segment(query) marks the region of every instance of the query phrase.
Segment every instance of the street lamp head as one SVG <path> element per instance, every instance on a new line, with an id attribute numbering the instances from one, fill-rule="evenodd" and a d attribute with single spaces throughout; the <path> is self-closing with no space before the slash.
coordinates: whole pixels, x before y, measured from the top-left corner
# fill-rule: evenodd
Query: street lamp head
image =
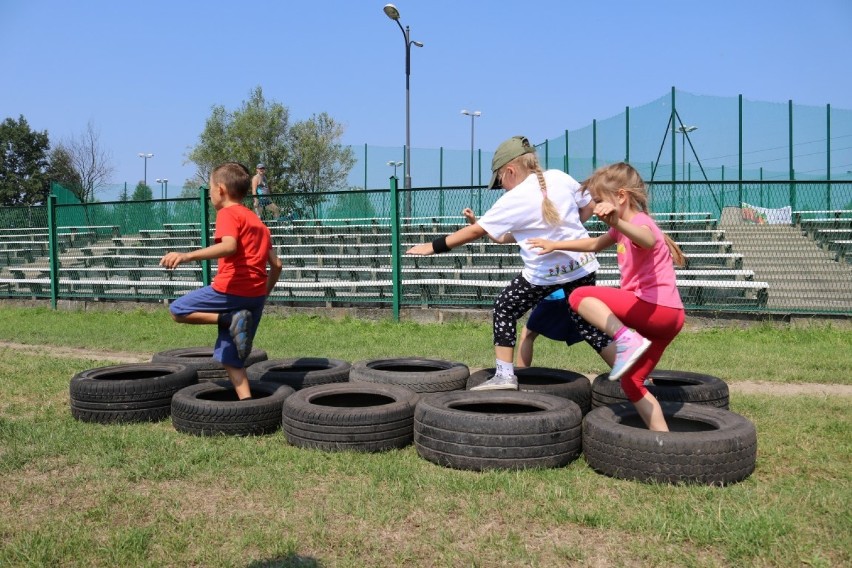
<path id="1" fill-rule="evenodd" d="M 138 156 L 144 158 L 152 158 L 154 154 L 150 153 L 138 153 Z"/>
<path id="2" fill-rule="evenodd" d="M 688 126 L 682 125 L 676 129 L 676 131 L 683 134 L 692 132 L 698 129 L 698 127 L 696 126 Z"/>
<path id="3" fill-rule="evenodd" d="M 163 181 L 162 179 L 158 178 L 154 181 L 157 183 L 162 183 Z"/>
<path id="4" fill-rule="evenodd" d="M 417 47 L 421 47 L 421 48 L 425 45 L 421 42 L 415 41 L 411 41 L 411 43 Z"/>
<path id="5" fill-rule="evenodd" d="M 384 13 L 392 20 L 398 21 L 400 17 L 400 14 L 397 8 L 392 4 L 386 4 L 383 9 Z"/>

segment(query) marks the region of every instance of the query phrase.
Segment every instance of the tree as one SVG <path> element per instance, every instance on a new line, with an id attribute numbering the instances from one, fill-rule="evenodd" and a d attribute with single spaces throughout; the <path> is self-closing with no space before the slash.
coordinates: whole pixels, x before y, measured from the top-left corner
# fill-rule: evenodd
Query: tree
<path id="1" fill-rule="evenodd" d="M 95 194 L 102 186 L 108 182 L 113 172 L 113 168 L 110 162 L 111 158 L 110 154 L 100 146 L 100 135 L 91 121 L 87 125 L 86 130 L 78 136 L 73 136 L 59 145 L 70 157 L 71 166 L 78 176 L 79 184 L 75 187 L 70 188 L 83 203 L 94 201 Z"/>
<path id="2" fill-rule="evenodd" d="M 199 185 L 206 184 L 214 167 L 226 161 L 235 161 L 243 163 L 253 171 L 256 164 L 262 162 L 267 165 L 267 178 L 274 193 L 288 191 L 284 168 L 288 158 L 287 137 L 289 126 L 289 110 L 279 102 L 266 102 L 261 87 L 256 87 L 250 94 L 249 100 L 243 102 L 241 108 L 231 113 L 219 105 L 214 106 L 196 145 L 186 157 L 197 166 L 195 182 Z"/>
<path id="3" fill-rule="evenodd" d="M 131 197 L 131 201 L 145 201 L 153 199 L 153 193 L 151 188 L 143 182 L 139 182 L 134 191 Z"/>
<path id="4" fill-rule="evenodd" d="M 267 166 L 267 179 L 273 193 L 300 193 L 298 199 L 277 200 L 277 204 L 284 209 L 310 208 L 314 217 L 325 198 L 323 192 L 336 189 L 345 189 L 348 175 L 355 162 L 353 152 L 339 143 L 344 128 L 324 112 L 290 127 L 288 108 L 277 102 L 266 102 L 261 87 L 256 87 L 239 109 L 231 113 L 222 106 L 214 106 L 196 145 L 186 157 L 197 165 L 196 181 L 199 185 L 208 183 L 209 174 L 216 165 L 226 161 L 236 161 L 246 164 L 252 171 L 257 163 L 262 162 Z"/>
<path id="5" fill-rule="evenodd" d="M 57 183 L 71 191 L 77 196 L 79 196 L 79 189 L 82 184 L 79 176 L 73 166 L 71 157 L 67 150 L 64 146 L 59 145 L 50 152 L 49 165 L 46 174 L 46 180 L 48 184 L 53 183 Z"/>
<path id="6" fill-rule="evenodd" d="M 0 196 L 0 205 L 32 205 L 45 203 L 49 190 L 45 172 L 48 166 L 49 139 L 47 131 L 35 132 L 31 130 L 25 118 L 20 114 L 18 121 L 8 118 L 0 125 Z"/>
<path id="7" fill-rule="evenodd" d="M 290 143 L 291 155 L 288 172 L 293 190 L 306 195 L 299 197 L 304 205 L 311 208 L 313 217 L 317 217 L 318 207 L 324 200 L 323 192 L 344 188 L 349 172 L 355 164 L 355 159 L 351 148 L 342 146 L 339 142 L 344 130 L 343 126 L 335 122 L 327 113 L 312 116 L 309 120 L 296 123 L 290 130 Z"/>

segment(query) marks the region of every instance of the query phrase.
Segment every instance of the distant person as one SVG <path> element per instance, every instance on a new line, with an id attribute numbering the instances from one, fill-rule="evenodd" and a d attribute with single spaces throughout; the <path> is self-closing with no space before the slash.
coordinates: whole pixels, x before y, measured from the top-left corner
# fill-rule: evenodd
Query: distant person
<path id="1" fill-rule="evenodd" d="M 210 200 L 217 212 L 213 245 L 187 253 L 169 252 L 162 257 L 159 264 L 170 269 L 191 261 L 218 259 L 218 270 L 212 284 L 192 291 L 171 303 L 170 310 L 173 319 L 179 323 L 218 325 L 218 335 L 213 356 L 226 370 L 240 400 L 251 398 L 251 393 L 244 363 L 251 351 L 253 341 L 267 297 L 278 280 L 283 264 L 272 247 L 270 231 L 254 212 L 242 205 L 251 185 L 250 171 L 242 164 L 230 162 L 215 167 L 209 179 Z"/>
<path id="2" fill-rule="evenodd" d="M 265 164 L 259 163 L 256 167 L 256 172 L 251 181 L 252 194 L 254 197 L 254 209 L 258 217 L 263 218 L 263 213 L 267 211 L 270 213 L 272 219 L 276 219 L 279 217 L 280 209 L 271 199 L 269 196 L 271 192 L 266 175 L 266 169 Z"/>
<path id="3" fill-rule="evenodd" d="M 584 184 L 595 202 L 594 213 L 611 228 L 599 237 L 557 241 L 537 237 L 528 239 L 527 243 L 545 257 L 553 251 L 597 252 L 616 244 L 617 260 L 621 274 L 620 288 L 598 287 L 579 287 L 569 294 L 570 307 L 585 320 L 614 339 L 616 346 L 615 363 L 609 375 L 610 380 L 621 379 L 621 386 L 649 429 L 656 431 L 668 431 L 668 426 L 658 401 L 647 389 L 644 383 L 659 361 L 665 349 L 683 327 L 685 316 L 684 307 L 676 285 L 674 264 L 683 265 L 684 257 L 679 247 L 659 229 L 648 213 L 648 198 L 643 180 L 632 166 L 624 162 L 598 168 Z"/>
<path id="4" fill-rule="evenodd" d="M 518 380 L 514 373 L 514 350 L 517 340 L 517 320 L 546 296 L 561 288 L 567 295 L 578 286 L 594 285 L 598 263 L 593 254 L 556 253 L 560 256 L 545 257 L 537 254 L 526 242 L 531 237 L 564 239 L 585 237 L 589 235 L 581 222 L 590 215 L 593 206 L 588 195 L 583 195 L 581 185 L 566 173 L 556 170 L 542 171 L 534 146 L 524 136 L 515 136 L 498 145 L 492 160 L 492 177 L 488 188 L 505 188 L 505 192 L 479 220 L 449 235 L 410 248 L 406 254 L 425 255 L 447 252 L 453 248 L 487 235 L 497 243 L 517 243 L 525 267 L 504 289 L 494 302 L 493 321 L 493 336 L 496 360 L 495 376 L 470 390 L 518 390 Z M 571 311 L 570 316 L 584 339 L 598 351 L 608 346 L 611 339 Z"/>

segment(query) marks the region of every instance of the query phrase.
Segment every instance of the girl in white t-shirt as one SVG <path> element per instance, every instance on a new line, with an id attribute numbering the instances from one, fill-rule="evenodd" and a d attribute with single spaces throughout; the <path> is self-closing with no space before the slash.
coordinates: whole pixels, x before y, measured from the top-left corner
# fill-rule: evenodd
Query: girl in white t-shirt
<path id="1" fill-rule="evenodd" d="M 410 248 L 406 254 L 426 255 L 444 252 L 487 235 L 496 242 L 517 244 L 525 267 L 499 295 L 494 303 L 493 328 L 496 359 L 496 376 L 470 390 L 514 390 L 518 388 L 513 365 L 517 320 L 544 298 L 557 289 L 563 289 L 567 297 L 576 287 L 595 285 L 598 263 L 594 254 L 566 252 L 540 256 L 526 243 L 527 239 L 570 240 L 589 236 L 582 224 L 591 214 L 594 204 L 575 179 L 558 170 L 542 171 L 534 148 L 525 137 L 517 136 L 503 142 L 496 150 L 492 162 L 492 178 L 488 188 L 503 188 L 507 190 L 479 220 L 449 235 Z M 572 312 L 571 316 L 580 335 L 599 352 L 610 347 L 610 338 Z"/>

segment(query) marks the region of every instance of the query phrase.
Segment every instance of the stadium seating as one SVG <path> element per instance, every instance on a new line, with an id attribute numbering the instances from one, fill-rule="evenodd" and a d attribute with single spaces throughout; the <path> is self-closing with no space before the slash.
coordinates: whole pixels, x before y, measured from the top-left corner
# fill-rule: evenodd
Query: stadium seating
<path id="1" fill-rule="evenodd" d="M 286 268 L 272 295 L 273 301 L 332 305 L 370 303 L 387 305 L 394 293 L 389 219 L 356 218 L 269 222 L 273 243 Z M 200 223 L 174 223 L 122 235 L 114 227 L 68 228 L 58 265 L 59 291 L 63 297 L 158 299 L 173 298 L 201 285 L 201 267 L 195 264 L 168 271 L 159 266 L 159 260 L 167 251 L 196 249 L 201 245 Z M 767 283 L 754 281 L 754 272 L 743 269 L 743 258 L 726 239 L 715 218 L 710 213 L 656 214 L 658 224 L 676 240 L 687 255 L 689 265 L 676 271 L 678 286 L 687 306 L 722 308 L 765 305 L 769 292 Z M 502 245 L 483 238 L 445 254 L 419 257 L 402 255 L 400 261 L 401 286 L 397 292 L 405 302 L 433 306 L 446 305 L 489 306 L 496 295 L 523 267 L 516 244 Z M 0 293 L 7 295 L 49 296 L 50 274 L 46 248 L 37 245 L 15 248 L 24 233 L 0 232 L 0 265 L 9 266 L 0 272 Z M 400 223 L 401 238 L 400 251 L 467 225 L 462 216 L 407 218 Z M 598 285 L 618 286 L 619 277 L 614 250 L 599 253 Z M 32 231 L 25 243 L 47 243 L 46 230 Z M 598 221 L 586 223 L 592 235 L 607 229 Z M 851 247 L 838 247 L 838 254 L 846 258 Z"/>

